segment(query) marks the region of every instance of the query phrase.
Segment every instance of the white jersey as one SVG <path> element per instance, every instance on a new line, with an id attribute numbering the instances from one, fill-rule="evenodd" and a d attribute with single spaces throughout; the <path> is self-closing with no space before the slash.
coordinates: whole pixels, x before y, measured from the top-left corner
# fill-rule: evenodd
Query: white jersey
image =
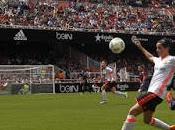
<path id="1" fill-rule="evenodd" d="M 113 80 L 113 76 L 112 75 L 113 69 L 107 66 L 107 68 L 106 66 L 103 70 L 102 68 L 102 77 L 104 80 L 111 81 Z"/>
<path id="2" fill-rule="evenodd" d="M 151 82 L 149 86 L 148 92 L 151 92 L 157 95 L 161 98 L 164 99 L 167 93 L 167 86 L 170 84 L 175 72 L 175 57 L 173 56 L 167 56 L 166 58 L 162 59 L 159 57 L 160 58 L 154 57 L 153 60 L 155 64 L 154 68 L 154 72 Z"/>

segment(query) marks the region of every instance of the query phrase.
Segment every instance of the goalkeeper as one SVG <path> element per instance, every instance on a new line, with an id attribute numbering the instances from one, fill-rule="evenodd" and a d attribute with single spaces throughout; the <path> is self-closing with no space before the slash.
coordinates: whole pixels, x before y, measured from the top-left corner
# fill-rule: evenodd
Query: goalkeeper
<path id="1" fill-rule="evenodd" d="M 27 83 L 23 84 L 23 85 L 19 91 L 18 94 L 23 95 L 25 95 L 29 93 L 30 89 L 30 87 L 28 83 Z"/>

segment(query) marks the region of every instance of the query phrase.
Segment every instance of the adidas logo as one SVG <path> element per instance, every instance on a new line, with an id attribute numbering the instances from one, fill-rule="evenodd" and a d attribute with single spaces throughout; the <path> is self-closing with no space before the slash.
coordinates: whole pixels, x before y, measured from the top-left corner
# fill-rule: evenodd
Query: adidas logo
<path id="1" fill-rule="evenodd" d="M 13 39 L 16 40 L 21 40 L 26 41 L 27 39 L 27 38 L 24 33 L 23 30 L 20 30 L 15 36 Z"/>

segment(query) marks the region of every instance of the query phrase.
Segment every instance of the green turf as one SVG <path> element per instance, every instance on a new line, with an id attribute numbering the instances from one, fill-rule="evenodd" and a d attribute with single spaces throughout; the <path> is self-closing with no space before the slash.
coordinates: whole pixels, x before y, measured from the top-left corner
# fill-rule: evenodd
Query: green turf
<path id="1" fill-rule="evenodd" d="M 87 94 L 83 95 L 75 94 L 68 94 L 46 95 L 40 95 L 18 96 L 0 96 L 0 130 L 120 130 L 120 129 L 130 107 L 135 101 L 136 93 L 129 93 L 129 98 L 127 99 L 121 98 L 111 94 L 109 94 L 109 103 L 104 105 L 99 105 L 100 95 L 98 94 Z M 175 122 L 175 112 L 170 111 L 167 107 L 166 102 L 160 105 L 156 114 L 157 117 L 162 119 L 167 122 L 171 123 Z M 138 124 L 135 130 L 155 130 L 154 128 L 147 126 L 142 123 L 142 116 L 140 116 Z"/>

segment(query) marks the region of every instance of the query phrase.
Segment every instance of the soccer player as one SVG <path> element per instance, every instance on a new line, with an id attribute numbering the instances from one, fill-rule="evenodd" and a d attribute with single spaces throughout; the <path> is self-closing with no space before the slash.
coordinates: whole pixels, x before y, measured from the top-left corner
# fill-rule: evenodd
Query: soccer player
<path id="1" fill-rule="evenodd" d="M 102 82 L 103 81 L 104 83 L 102 87 L 101 86 L 102 94 L 101 92 L 102 96 L 102 101 L 99 103 L 102 104 L 107 103 L 107 95 L 106 91 L 107 89 L 111 89 L 114 94 L 122 96 L 126 98 L 128 97 L 126 96 L 128 96 L 126 92 L 121 92 L 116 90 L 114 78 L 112 75 L 113 73 L 113 69 L 108 66 L 107 65 L 107 61 L 103 60 L 101 64 Z"/>
<path id="2" fill-rule="evenodd" d="M 173 94 L 172 91 L 168 92 L 166 98 L 168 105 L 170 109 L 171 110 L 175 110 L 175 96 L 174 98 Z"/>
<path id="3" fill-rule="evenodd" d="M 138 65 L 139 77 L 140 83 L 140 87 L 138 91 L 138 92 L 142 93 L 146 93 L 148 89 L 149 83 L 150 81 L 149 80 L 148 73 L 144 65 L 140 65 L 139 67 Z"/>
<path id="4" fill-rule="evenodd" d="M 155 57 L 142 46 L 140 42 L 135 35 L 132 38 L 133 43 L 137 46 L 150 61 L 154 63 L 154 73 L 150 83 L 149 88 L 147 93 L 137 98 L 137 103 L 132 107 L 131 108 L 126 119 L 126 120 L 123 125 L 122 130 L 134 130 L 137 120 L 137 116 L 143 113 L 144 119 L 144 123 L 163 130 L 175 130 L 175 126 L 172 126 L 154 117 L 154 113 L 156 109 L 157 105 L 158 105 L 162 102 L 165 97 L 167 93 L 167 86 L 170 84 L 174 74 L 175 70 L 175 57 L 170 55 L 169 53 L 170 49 L 171 40 L 165 38 L 158 41 L 156 45 L 157 49 L 157 54 L 158 52 L 159 57 Z"/>
<path id="5" fill-rule="evenodd" d="M 173 91 L 175 88 L 175 79 L 173 79 L 170 85 L 169 85 L 167 90 L 169 91 L 166 96 L 166 100 L 168 104 L 168 106 L 170 109 L 171 110 L 175 110 L 175 97 L 173 95 Z"/>

